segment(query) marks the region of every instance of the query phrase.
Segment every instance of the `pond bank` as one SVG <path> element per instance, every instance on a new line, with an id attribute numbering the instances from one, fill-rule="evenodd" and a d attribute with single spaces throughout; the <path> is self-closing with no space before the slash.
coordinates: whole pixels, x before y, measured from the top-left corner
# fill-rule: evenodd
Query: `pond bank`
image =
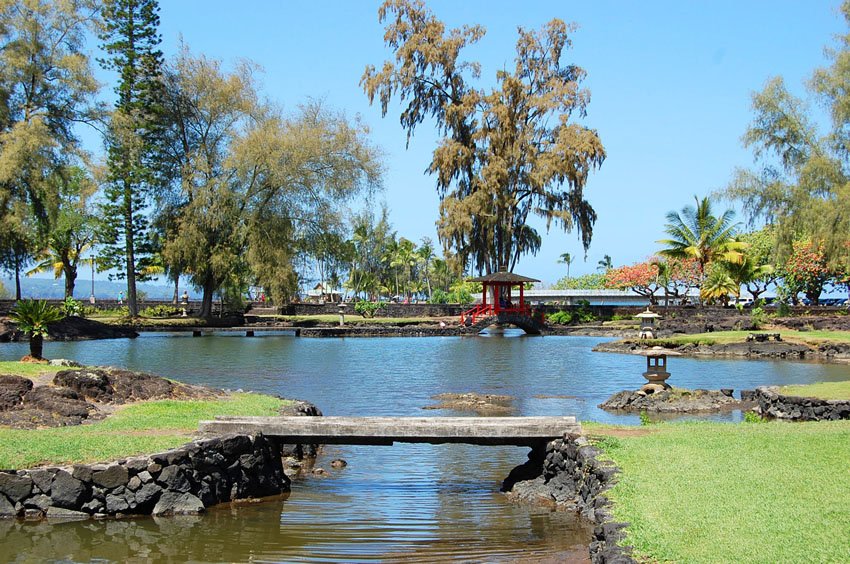
<path id="1" fill-rule="evenodd" d="M 830 361 L 845 362 L 850 361 L 850 343 L 828 342 L 813 344 L 783 341 L 745 342 L 698 342 L 677 343 L 671 340 L 637 341 L 639 340 L 625 340 L 600 343 L 593 348 L 594 352 L 605 352 L 631 354 L 658 345 L 686 356 L 701 357 L 726 357 Z"/>

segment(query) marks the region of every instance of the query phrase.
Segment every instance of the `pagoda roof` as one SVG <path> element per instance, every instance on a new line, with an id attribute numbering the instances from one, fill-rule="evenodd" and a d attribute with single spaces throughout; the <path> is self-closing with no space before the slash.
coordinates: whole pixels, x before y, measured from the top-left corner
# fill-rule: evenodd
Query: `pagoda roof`
<path id="1" fill-rule="evenodd" d="M 493 283 L 501 283 L 522 284 L 532 282 L 540 282 L 540 280 L 535 279 L 512 273 L 512 272 L 501 271 L 499 272 L 493 273 L 475 278 L 469 279 L 470 282 Z"/>

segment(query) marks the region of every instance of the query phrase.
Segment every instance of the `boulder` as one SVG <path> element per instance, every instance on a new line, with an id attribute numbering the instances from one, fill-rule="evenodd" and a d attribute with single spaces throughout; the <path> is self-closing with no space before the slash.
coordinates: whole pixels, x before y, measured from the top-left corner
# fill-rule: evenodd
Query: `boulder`
<path id="1" fill-rule="evenodd" d="M 13 503 L 19 502 L 31 494 L 32 490 L 33 482 L 31 478 L 27 476 L 21 476 L 10 473 L 2 472 L 0 475 L 0 494 L 4 495 Z"/>
<path id="2" fill-rule="evenodd" d="M 166 491 L 161 495 L 152 512 L 153 515 L 166 515 L 195 514 L 203 512 L 205 508 L 203 504 L 199 498 L 189 493 L 182 493 Z"/>
<path id="3" fill-rule="evenodd" d="M 10 409 L 21 404 L 23 396 L 29 392 L 33 387 L 33 382 L 26 378 L 15 375 L 0 375 L 0 411 Z"/>
<path id="4" fill-rule="evenodd" d="M 54 477 L 51 488 L 51 496 L 54 506 L 69 509 L 78 509 L 85 498 L 86 488 L 83 482 L 75 478 L 70 474 L 63 470 L 59 470 Z"/>
<path id="5" fill-rule="evenodd" d="M 128 469 L 121 465 L 115 464 L 110 466 L 105 470 L 94 472 L 92 476 L 92 481 L 96 484 L 107 489 L 111 489 L 126 485 L 129 479 Z"/>

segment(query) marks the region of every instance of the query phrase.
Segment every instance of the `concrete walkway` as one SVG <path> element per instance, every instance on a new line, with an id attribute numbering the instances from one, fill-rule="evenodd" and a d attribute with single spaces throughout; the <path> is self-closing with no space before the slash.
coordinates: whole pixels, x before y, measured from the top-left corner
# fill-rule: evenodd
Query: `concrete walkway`
<path id="1" fill-rule="evenodd" d="M 238 434 L 261 434 L 278 438 L 288 444 L 333 444 L 390 445 L 395 442 L 440 444 L 449 443 L 463 443 L 481 445 L 506 445 L 531 446 L 563 437 L 566 433 L 581 434 L 581 427 L 574 417 L 302 417 L 245 417 L 221 416 L 212 421 L 200 421 L 200 432 L 206 435 Z"/>

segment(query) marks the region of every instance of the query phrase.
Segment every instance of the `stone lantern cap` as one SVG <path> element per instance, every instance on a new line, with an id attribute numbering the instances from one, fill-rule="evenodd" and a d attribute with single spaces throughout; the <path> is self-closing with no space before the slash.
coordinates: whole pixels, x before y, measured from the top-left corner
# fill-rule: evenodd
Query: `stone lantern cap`
<path id="1" fill-rule="evenodd" d="M 648 357 L 673 356 L 682 356 L 682 353 L 673 350 L 658 346 L 656 346 L 646 349 L 642 349 L 638 351 L 634 351 L 632 354 Z"/>
<path id="2" fill-rule="evenodd" d="M 647 310 L 638 314 L 637 314 L 632 317 L 643 319 L 653 319 L 662 317 L 658 314 L 653 312 L 651 312 L 648 307 Z"/>

